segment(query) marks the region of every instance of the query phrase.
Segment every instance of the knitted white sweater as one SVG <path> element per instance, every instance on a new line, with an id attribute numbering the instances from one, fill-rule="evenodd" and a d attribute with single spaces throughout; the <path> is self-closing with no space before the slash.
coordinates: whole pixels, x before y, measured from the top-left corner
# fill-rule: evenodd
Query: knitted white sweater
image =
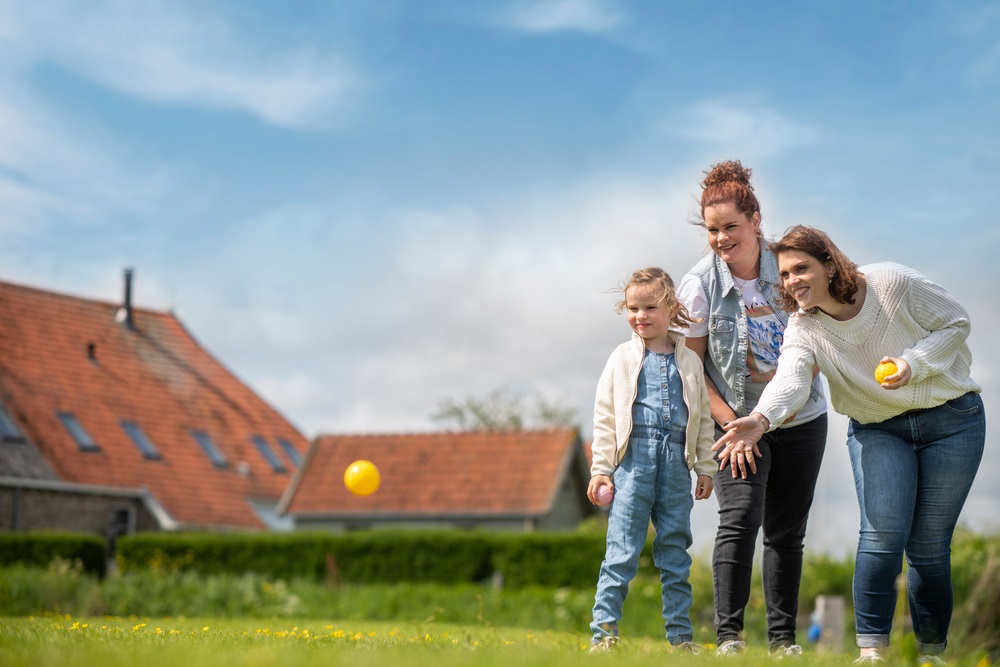
<path id="1" fill-rule="evenodd" d="M 949 293 L 912 269 L 898 264 L 883 263 L 860 267 L 867 281 L 867 293 L 860 313 L 848 321 L 837 321 L 821 311 L 811 314 L 800 311 L 792 316 L 786 330 L 775 377 L 767 386 L 755 409 L 769 419 L 772 429 L 797 410 L 808 398 L 813 364 L 817 365 L 828 380 L 833 409 L 862 423 L 880 422 L 911 410 L 935 407 L 970 391 L 981 392 L 980 388 L 970 377 L 971 353 L 966 342 L 970 329 L 969 314 Z M 897 390 L 885 390 L 874 380 L 874 370 L 883 356 L 902 357 L 910 366 L 911 378 L 908 384 Z"/>

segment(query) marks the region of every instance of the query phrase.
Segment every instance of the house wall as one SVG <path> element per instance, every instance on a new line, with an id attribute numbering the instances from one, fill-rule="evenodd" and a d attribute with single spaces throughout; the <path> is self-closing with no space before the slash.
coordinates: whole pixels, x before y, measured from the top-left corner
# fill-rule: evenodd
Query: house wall
<path id="1" fill-rule="evenodd" d="M 158 530 L 159 525 L 140 497 L 119 496 L 108 494 L 71 492 L 6 486 L 0 486 L 0 532 L 23 532 L 41 530 L 64 530 L 94 533 L 108 540 L 110 545 L 117 536 L 139 531 Z"/>
<path id="2" fill-rule="evenodd" d="M 583 503 L 586 497 L 585 489 L 580 489 L 579 478 L 574 475 L 567 475 L 564 479 L 551 512 L 540 520 L 537 527 L 538 530 L 552 531 L 569 530 L 576 528 L 581 521 L 587 514 L 587 507 Z"/>

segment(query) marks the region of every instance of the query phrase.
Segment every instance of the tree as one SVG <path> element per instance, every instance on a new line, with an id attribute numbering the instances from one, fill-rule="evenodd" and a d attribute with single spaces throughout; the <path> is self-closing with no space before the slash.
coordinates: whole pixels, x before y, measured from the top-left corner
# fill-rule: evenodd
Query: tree
<path id="1" fill-rule="evenodd" d="M 434 421 L 451 425 L 451 430 L 521 430 L 527 428 L 538 428 L 576 425 L 576 409 L 556 401 L 550 400 L 539 394 L 533 398 L 530 405 L 526 408 L 524 398 L 520 395 L 504 389 L 496 389 L 483 398 L 471 396 L 459 402 L 449 397 L 441 401 L 438 410 L 431 417 Z"/>

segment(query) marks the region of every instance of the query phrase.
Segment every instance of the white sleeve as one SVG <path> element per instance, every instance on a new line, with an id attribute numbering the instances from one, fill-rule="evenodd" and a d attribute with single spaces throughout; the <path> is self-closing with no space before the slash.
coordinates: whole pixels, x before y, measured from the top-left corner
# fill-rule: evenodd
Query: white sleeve
<path id="1" fill-rule="evenodd" d="M 677 289 L 678 300 L 683 304 L 692 318 L 700 319 L 701 321 L 693 322 L 686 331 L 685 335 L 692 338 L 706 337 L 708 333 L 708 321 L 709 307 L 707 295 L 701 282 L 694 274 L 688 273 L 682 279 Z"/>

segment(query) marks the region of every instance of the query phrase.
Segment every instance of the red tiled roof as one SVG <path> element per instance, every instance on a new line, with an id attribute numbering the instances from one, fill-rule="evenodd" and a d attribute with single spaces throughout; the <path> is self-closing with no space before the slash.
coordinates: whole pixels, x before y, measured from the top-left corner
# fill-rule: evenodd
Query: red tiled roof
<path id="1" fill-rule="evenodd" d="M 281 436 L 301 454 L 309 444 L 301 433 L 201 347 L 173 314 L 134 308 L 134 330 L 116 321 L 117 305 L 0 282 L 0 400 L 63 481 L 136 489 L 147 487 L 176 521 L 195 527 L 264 528 L 247 500 L 277 501 L 296 469 L 276 440 Z M 72 412 L 100 447 L 100 452 L 83 452 L 57 417 L 57 412 Z M 161 460 L 146 459 L 121 427 L 121 420 L 135 421 L 160 451 Z M 227 468 L 216 468 L 191 435 L 192 428 L 209 434 L 230 464 Z M 252 435 L 263 436 L 289 471 L 276 473 L 249 440 Z M 241 474 L 242 462 L 248 464 L 249 474 Z"/>
<path id="2" fill-rule="evenodd" d="M 391 514 L 395 515 L 542 515 L 550 511 L 561 484 L 581 453 L 578 433 L 567 428 L 549 430 L 452 432 L 399 435 L 325 435 L 313 440 L 305 462 L 288 490 L 280 508 L 292 515 L 335 516 Z M 346 489 L 343 479 L 344 472 L 352 462 L 361 459 L 372 461 L 380 471 L 381 486 L 373 495 L 356 497 Z"/>

